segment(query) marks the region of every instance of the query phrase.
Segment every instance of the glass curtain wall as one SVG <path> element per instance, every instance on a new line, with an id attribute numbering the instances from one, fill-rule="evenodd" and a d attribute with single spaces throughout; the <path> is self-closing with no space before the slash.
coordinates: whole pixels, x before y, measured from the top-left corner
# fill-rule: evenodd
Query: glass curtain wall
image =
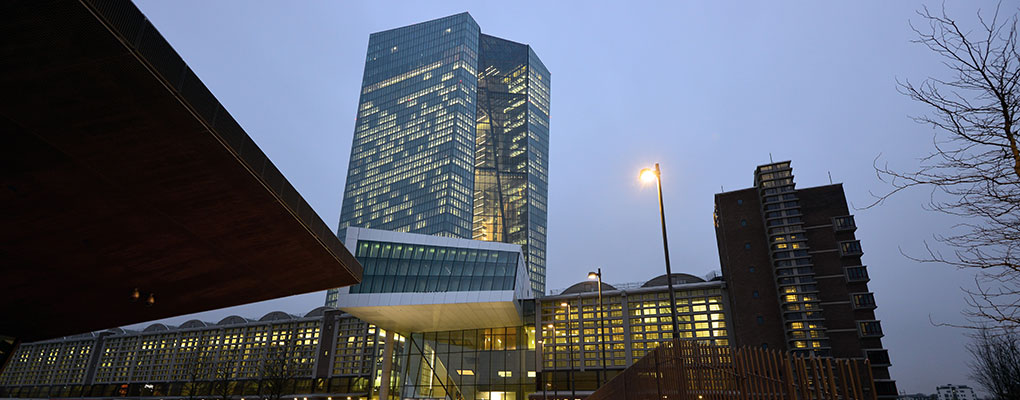
<path id="1" fill-rule="evenodd" d="M 519 253 L 502 251 L 367 241 L 360 241 L 355 256 L 364 267 L 363 282 L 350 287 L 350 293 L 391 293 L 514 290 L 519 259 Z"/>
<path id="2" fill-rule="evenodd" d="M 479 27 L 467 12 L 439 19 L 370 35 L 353 143 L 340 218 L 340 236 L 350 226 L 466 238 L 471 234 L 475 108 Z"/>
<path id="3" fill-rule="evenodd" d="M 478 240 L 495 241 L 522 245 L 528 257 L 532 288 L 541 293 L 545 290 L 545 243 L 547 176 L 546 160 L 548 155 L 548 72 L 542 67 L 536 72 L 532 66 L 532 58 L 540 65 L 529 46 L 481 34 L 479 59 L 475 147 L 475 165 L 474 210 L 472 238 Z M 534 101 L 531 97 L 542 97 L 541 101 Z M 534 85 L 536 94 L 530 94 Z"/>
<path id="4" fill-rule="evenodd" d="M 404 347 L 406 360 L 400 397 L 406 399 L 457 399 L 520 400 L 527 399 L 527 395 L 535 391 L 535 379 L 537 368 L 535 353 L 535 328 L 526 326 L 419 333 L 414 333 L 409 336 Z"/>

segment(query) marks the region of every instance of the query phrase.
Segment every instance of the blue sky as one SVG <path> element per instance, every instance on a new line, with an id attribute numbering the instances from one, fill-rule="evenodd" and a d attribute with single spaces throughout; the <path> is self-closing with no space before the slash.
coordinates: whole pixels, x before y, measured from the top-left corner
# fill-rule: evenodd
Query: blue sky
<path id="1" fill-rule="evenodd" d="M 661 163 L 673 270 L 702 275 L 719 268 L 712 218 L 713 193 L 751 186 L 753 168 L 770 160 L 792 160 L 797 183 L 802 187 L 842 182 L 853 208 L 871 203 L 870 193 L 888 189 L 875 176 L 871 163 L 877 157 L 895 167 L 910 168 L 931 148 L 932 130 L 907 118 L 928 111 L 896 92 L 896 78 L 916 80 L 946 74 L 938 59 L 913 40 L 908 21 L 921 22 L 915 13 L 925 1 L 815 2 L 513 2 L 365 2 L 173 1 L 135 0 L 137 4 L 330 227 L 337 224 L 369 34 L 469 10 L 484 33 L 531 45 L 552 73 L 551 149 L 548 259 L 549 289 L 562 288 L 585 278 L 586 272 L 600 265 L 608 282 L 640 282 L 662 273 L 661 241 L 654 188 L 640 186 L 636 171 L 655 162 Z M 971 274 L 944 266 L 916 264 L 900 253 L 919 255 L 934 233 L 946 231 L 958 221 L 920 209 L 930 193 L 919 189 L 901 194 L 879 207 L 855 212 L 880 318 L 900 391 L 932 393 L 938 384 L 969 383 L 965 333 L 930 322 L 960 322 L 964 302 L 959 287 L 972 285 Z M 323 303 L 323 292 L 199 314 L 203 320 L 217 320 L 231 313 L 254 318 L 274 309 L 301 314 Z M 994 9 L 994 1 L 947 3 L 948 12 L 970 25 L 978 8 Z M 168 320 L 177 324 L 191 316 Z"/>

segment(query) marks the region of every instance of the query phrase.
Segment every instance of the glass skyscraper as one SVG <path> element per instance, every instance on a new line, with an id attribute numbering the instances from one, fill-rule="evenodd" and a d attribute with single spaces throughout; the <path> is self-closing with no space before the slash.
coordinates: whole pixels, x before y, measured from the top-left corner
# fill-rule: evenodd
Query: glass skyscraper
<path id="1" fill-rule="evenodd" d="M 468 13 L 463 13 L 426 22 L 376 33 L 370 36 L 352 149 L 340 218 L 339 235 L 349 226 L 519 244 L 524 248 L 532 288 L 541 294 L 545 290 L 550 74 L 529 46 L 482 34 L 477 24 Z"/>

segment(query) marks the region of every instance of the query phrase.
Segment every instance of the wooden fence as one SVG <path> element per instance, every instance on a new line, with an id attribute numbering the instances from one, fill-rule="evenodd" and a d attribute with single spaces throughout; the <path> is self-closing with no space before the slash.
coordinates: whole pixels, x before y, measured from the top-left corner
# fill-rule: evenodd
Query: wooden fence
<path id="1" fill-rule="evenodd" d="M 678 340 L 662 344 L 589 396 L 588 400 L 618 399 L 633 400 L 660 400 L 665 399 L 696 400 L 874 400 L 875 392 L 870 363 L 866 360 L 806 357 L 770 350 L 747 347 L 736 349 L 725 346 L 708 345 L 686 340 Z"/>

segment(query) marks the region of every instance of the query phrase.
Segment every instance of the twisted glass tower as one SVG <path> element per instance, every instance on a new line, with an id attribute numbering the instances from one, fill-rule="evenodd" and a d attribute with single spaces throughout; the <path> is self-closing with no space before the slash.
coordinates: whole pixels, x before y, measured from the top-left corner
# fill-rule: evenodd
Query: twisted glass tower
<path id="1" fill-rule="evenodd" d="M 370 36 L 357 118 L 338 231 L 342 239 L 347 226 L 520 244 L 524 249 L 532 288 L 540 293 L 545 291 L 550 74 L 529 46 L 482 34 L 477 24 L 467 12 L 377 33 Z"/>

